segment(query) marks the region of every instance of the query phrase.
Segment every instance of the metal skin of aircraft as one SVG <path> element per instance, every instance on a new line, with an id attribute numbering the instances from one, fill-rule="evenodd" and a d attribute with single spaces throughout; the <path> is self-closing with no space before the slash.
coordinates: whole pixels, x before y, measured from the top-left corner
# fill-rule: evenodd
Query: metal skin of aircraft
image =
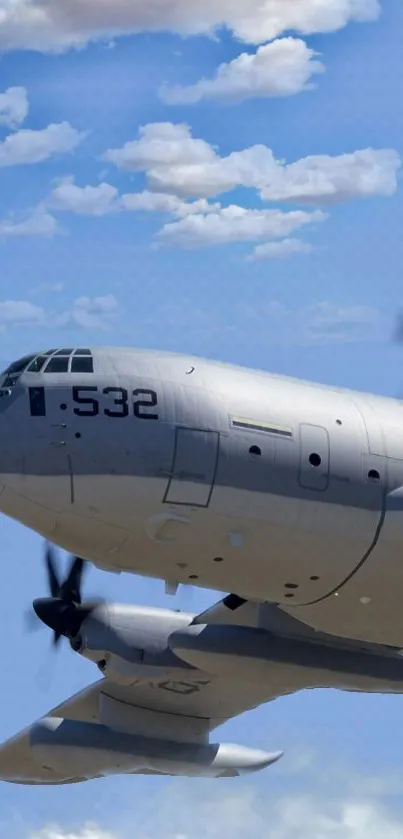
<path id="1" fill-rule="evenodd" d="M 54 644 L 66 636 L 72 649 L 96 664 L 104 677 L 50 712 L 17 736 L 0 746 L 0 779 L 17 784 L 70 784 L 115 774 L 156 774 L 207 777 L 236 777 L 266 768 L 283 756 L 281 751 L 270 752 L 234 744 L 210 743 L 210 733 L 226 720 L 260 704 L 303 689 L 321 687 L 370 692 L 403 693 L 403 659 L 396 649 L 321 634 L 283 612 L 275 604 L 256 604 L 231 594 L 199 616 L 175 611 L 81 600 L 82 559 L 75 558 L 65 582 L 59 582 L 51 552 L 47 553 L 50 596 L 33 601 L 35 615 L 54 632 Z"/>

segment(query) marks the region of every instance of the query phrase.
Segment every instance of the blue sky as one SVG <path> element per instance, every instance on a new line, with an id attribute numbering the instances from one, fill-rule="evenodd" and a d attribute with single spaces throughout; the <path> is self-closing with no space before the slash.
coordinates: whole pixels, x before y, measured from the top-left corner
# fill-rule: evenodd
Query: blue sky
<path id="1" fill-rule="evenodd" d="M 402 0 L 289 0 L 233 0 L 143 2 L 44 0 L 0 0 L 0 358 L 5 361 L 54 344 L 129 344 L 189 352 L 312 379 L 394 395 L 403 394 L 402 349 L 390 340 L 397 313 L 403 306 L 401 267 L 403 263 L 401 167 L 403 126 L 401 45 L 403 34 Z M 26 839 L 161 839 L 209 839 L 222 834 L 249 839 L 364 839 L 401 837 L 402 770 L 401 699 L 318 692 L 280 700 L 222 728 L 222 739 L 286 750 L 284 760 L 252 781 L 229 782 L 113 778 L 72 788 L 35 789 L 0 786 L 0 837 Z M 66 649 L 53 661 L 46 632 L 27 635 L 23 618 L 27 605 L 43 592 L 42 545 L 37 536 L 4 518 L 0 519 L 3 626 L 1 740 L 9 736 L 97 676 L 89 664 Z M 182 606 L 198 611 L 216 596 L 189 588 L 168 601 L 160 583 L 130 578 L 125 580 L 91 570 L 87 590 L 127 602 Z"/>

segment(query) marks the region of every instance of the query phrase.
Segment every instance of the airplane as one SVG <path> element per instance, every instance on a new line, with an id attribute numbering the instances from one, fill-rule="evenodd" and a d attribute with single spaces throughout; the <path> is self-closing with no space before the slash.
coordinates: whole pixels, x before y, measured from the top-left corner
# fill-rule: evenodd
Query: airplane
<path id="1" fill-rule="evenodd" d="M 34 614 L 53 631 L 54 644 L 67 637 L 71 649 L 96 665 L 103 677 L 54 709 L 0 747 L 0 780 L 16 784 L 35 785 L 60 785 L 84 782 L 117 774 L 233 778 L 265 769 L 282 758 L 282 752 L 250 748 L 242 745 L 210 742 L 210 733 L 227 720 L 261 704 L 309 688 L 336 688 L 340 690 L 386 693 L 403 693 L 403 659 L 401 651 L 377 644 L 354 642 L 316 631 L 282 611 L 276 604 L 249 602 L 230 594 L 200 615 L 167 610 L 82 600 L 83 559 L 75 557 L 63 582 L 58 574 L 52 549 L 46 549 L 49 596 L 33 601 Z"/>
<path id="2" fill-rule="evenodd" d="M 99 667 L 103 678 L 0 747 L 0 778 L 19 783 L 68 783 L 118 772 L 232 776 L 261 769 L 279 759 L 281 753 L 249 750 L 239 746 L 210 743 L 210 733 L 226 719 L 282 695 L 308 688 L 326 687 L 367 692 L 402 692 L 403 620 L 401 616 L 403 508 L 402 401 L 315 384 L 184 355 L 127 348 L 62 348 L 27 355 L 8 366 L 0 378 L 0 510 L 77 557 L 65 582 L 59 584 L 53 561 L 47 558 L 51 601 L 35 602 L 38 617 Z M 81 561 L 115 573 L 130 572 L 163 580 L 171 593 L 180 585 L 197 585 L 229 594 L 201 615 L 81 601 Z"/>
<path id="3" fill-rule="evenodd" d="M 180 354 L 118 347 L 88 349 L 63 347 L 28 355 L 9 365 L 0 378 L 0 510 L 52 542 L 108 571 L 134 573 L 163 580 L 171 593 L 182 583 L 230 593 L 251 601 L 276 603 L 283 612 L 324 633 L 403 648 L 402 590 L 403 586 L 403 401 L 307 382 Z"/>

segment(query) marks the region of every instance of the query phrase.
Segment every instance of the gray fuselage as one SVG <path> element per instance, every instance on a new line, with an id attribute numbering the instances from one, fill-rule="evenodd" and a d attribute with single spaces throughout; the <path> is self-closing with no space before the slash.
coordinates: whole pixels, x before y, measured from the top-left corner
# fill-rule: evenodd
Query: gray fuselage
<path id="1" fill-rule="evenodd" d="M 65 548 L 108 570 L 133 572 L 169 581 L 232 591 L 246 598 L 276 602 L 301 620 L 325 632 L 380 643 L 403 646 L 402 588 L 403 584 L 403 405 L 396 400 L 322 386 L 196 358 L 159 352 L 104 347 L 90 351 L 73 350 L 28 358 L 0 377 L 0 510 Z"/>

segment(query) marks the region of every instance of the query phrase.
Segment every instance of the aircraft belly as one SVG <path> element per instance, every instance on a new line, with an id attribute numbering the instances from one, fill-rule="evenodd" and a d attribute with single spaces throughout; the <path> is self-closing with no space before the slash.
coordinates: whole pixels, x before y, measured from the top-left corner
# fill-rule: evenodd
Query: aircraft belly
<path id="1" fill-rule="evenodd" d="M 403 579 L 402 551 L 403 537 L 403 487 L 388 493 L 384 521 L 374 548 L 366 560 L 354 574 L 330 596 L 320 602 L 285 610 L 318 630 L 347 637 L 395 646 L 403 646 L 403 622 L 402 601 Z"/>

